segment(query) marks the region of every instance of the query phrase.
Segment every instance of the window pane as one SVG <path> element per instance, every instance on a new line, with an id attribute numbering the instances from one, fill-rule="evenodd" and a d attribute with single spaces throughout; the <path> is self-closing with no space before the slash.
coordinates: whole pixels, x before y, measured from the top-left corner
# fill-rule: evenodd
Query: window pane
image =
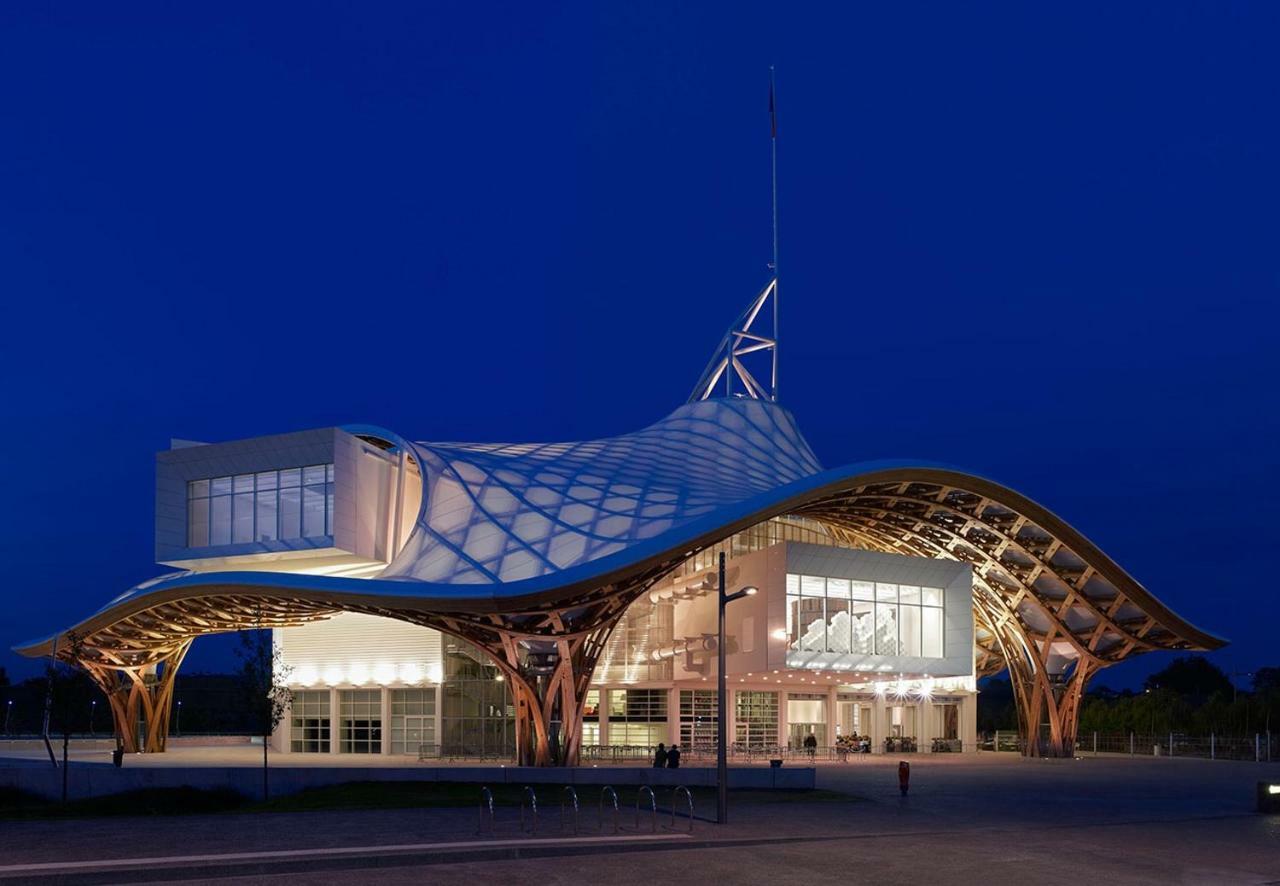
<path id="1" fill-rule="evenodd" d="M 899 589 L 900 593 L 900 602 L 904 604 L 919 604 L 921 601 L 921 590 L 919 587 L 907 585 L 901 585 Z"/>
<path id="2" fill-rule="evenodd" d="M 897 655 L 898 630 L 897 626 L 898 614 L 898 608 L 896 604 L 878 602 L 875 607 L 876 615 L 875 654 L 880 655 Z"/>
<path id="3" fill-rule="evenodd" d="M 256 476 L 257 485 L 256 487 L 258 491 L 267 490 L 274 490 L 277 486 L 277 471 L 267 471 L 265 472 L 259 472 Z"/>
<path id="4" fill-rule="evenodd" d="M 319 465 L 317 466 L 308 466 L 303 469 L 303 485 L 316 485 L 325 483 L 325 465 Z"/>
<path id="5" fill-rule="evenodd" d="M 333 536 L 334 502 L 335 504 L 334 485 L 332 482 L 327 482 L 325 486 L 325 510 L 326 514 L 325 527 L 325 535 Z"/>
<path id="6" fill-rule="evenodd" d="M 854 599 L 871 601 L 875 599 L 874 586 L 873 582 L 861 581 L 851 581 L 851 592 Z"/>
<path id="7" fill-rule="evenodd" d="M 301 469 L 297 468 L 292 468 L 279 471 L 279 485 L 282 487 L 296 487 L 301 485 Z"/>
<path id="8" fill-rule="evenodd" d="M 209 498 L 200 498 L 188 501 L 188 547 L 203 547 L 209 545 Z"/>
<path id="9" fill-rule="evenodd" d="M 826 611 L 827 622 L 826 651 L 834 653 L 850 653 L 851 634 L 850 601 L 843 599 L 828 598 L 826 602 L 827 612 Z"/>
<path id="10" fill-rule="evenodd" d="M 873 627 L 873 614 L 874 604 L 867 602 L 856 601 L 851 604 L 852 623 L 852 652 L 859 654 L 874 654 Z"/>
<path id="11" fill-rule="evenodd" d="M 900 644 L 900 654 L 908 656 L 921 656 L 921 607 L 906 605 L 901 605 L 900 610 L 899 636 Z"/>
<path id="12" fill-rule="evenodd" d="M 209 500 L 211 504 L 209 535 L 209 545 L 225 545 L 231 543 L 231 496 L 217 496 Z"/>
<path id="13" fill-rule="evenodd" d="M 295 539 L 300 537 L 301 503 L 301 491 L 298 487 L 282 488 L 279 492 L 279 539 Z"/>
<path id="14" fill-rule="evenodd" d="M 256 496 L 256 536 L 258 541 L 270 541 L 278 538 L 278 518 L 277 493 L 273 488 L 269 490 L 260 490 Z M 271 480 L 274 484 L 274 473 Z"/>
<path id="15" fill-rule="evenodd" d="M 923 587 L 922 590 L 922 602 L 927 605 L 934 605 L 939 606 L 943 605 L 943 590 L 936 588 Z"/>
<path id="16" fill-rule="evenodd" d="M 254 529 L 254 497 L 252 493 L 234 494 L 232 542 L 238 544 L 247 543 L 253 541 Z"/>
<path id="17" fill-rule="evenodd" d="M 932 658 L 944 658 L 943 629 L 943 609 L 926 607 L 921 610 L 922 616 L 922 656 Z"/>
<path id="18" fill-rule="evenodd" d="M 233 482 L 234 484 L 234 492 L 238 493 L 245 492 L 252 492 L 254 488 L 254 475 L 250 474 L 235 475 Z"/>
<path id="19" fill-rule="evenodd" d="M 303 491 L 303 538 L 309 538 L 319 537 L 325 535 L 325 500 L 323 484 L 319 486 L 306 486 Z"/>
<path id="20" fill-rule="evenodd" d="M 210 481 L 211 487 L 211 493 L 215 495 L 224 494 L 228 494 L 232 491 L 231 486 L 231 477 L 220 477 L 214 478 Z"/>
<path id="21" fill-rule="evenodd" d="M 821 577 L 807 576 L 801 576 L 801 595 L 808 596 L 821 597 L 825 596 L 825 579 Z"/>
<path id="22" fill-rule="evenodd" d="M 800 579 L 798 575 L 794 574 L 787 574 L 786 579 L 786 593 L 799 595 L 799 585 Z"/>
<path id="23" fill-rule="evenodd" d="M 849 599 L 850 595 L 850 581 L 846 579 L 832 578 L 827 578 L 827 598 Z"/>
<path id="24" fill-rule="evenodd" d="M 897 600 L 898 588 L 896 584 L 876 583 L 876 600 L 881 601 L 891 602 Z"/>
<path id="25" fill-rule="evenodd" d="M 201 497 L 207 497 L 209 494 L 210 482 L 207 478 L 202 480 L 190 481 L 188 484 L 188 498 Z"/>
<path id="26" fill-rule="evenodd" d="M 332 483 L 334 480 L 334 464 L 327 464 L 325 467 L 325 477 L 326 481 Z"/>

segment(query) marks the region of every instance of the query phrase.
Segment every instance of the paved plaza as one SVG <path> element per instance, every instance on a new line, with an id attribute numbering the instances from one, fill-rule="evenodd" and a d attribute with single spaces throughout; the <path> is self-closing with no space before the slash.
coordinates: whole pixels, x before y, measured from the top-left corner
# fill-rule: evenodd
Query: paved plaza
<path id="1" fill-rule="evenodd" d="M 516 808 L 499 809 L 493 831 L 478 837 L 476 808 L 231 814 L 166 818 L 6 822 L 0 829 L 0 881 L 75 882 L 197 881 L 222 882 L 474 882 L 479 878 L 515 883 L 581 883 L 584 869 L 596 880 L 622 884 L 716 879 L 730 883 L 848 880 L 873 883 L 1280 883 L 1280 816 L 1253 813 L 1255 781 L 1280 778 L 1280 765 L 1198 760 L 1110 757 L 1075 760 L 1025 760 L 1011 754 L 914 756 L 910 795 L 898 796 L 895 758 L 875 757 L 818 766 L 818 787 L 850 794 L 850 802 L 736 803 L 728 826 L 697 821 L 693 833 L 626 829 L 619 838 L 595 836 L 595 797 L 584 792 L 581 835 L 561 834 L 555 802 L 544 793 L 540 837 L 521 834 Z M 103 868 L 102 861 L 142 857 L 154 861 Z M 632 789 L 623 790 L 624 808 L 632 801 Z"/>

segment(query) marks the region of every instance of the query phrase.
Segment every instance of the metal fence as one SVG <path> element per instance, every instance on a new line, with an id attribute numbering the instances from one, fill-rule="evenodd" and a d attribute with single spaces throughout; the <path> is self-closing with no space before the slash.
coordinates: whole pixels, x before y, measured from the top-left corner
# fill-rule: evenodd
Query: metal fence
<path id="1" fill-rule="evenodd" d="M 1280 735 L 1265 733 L 1241 736 L 1211 734 L 1207 736 L 1193 736 L 1181 733 L 1107 733 L 1093 732 L 1078 735 L 1074 751 L 1077 756 L 1095 756 L 1101 754 L 1126 754 L 1132 756 L 1144 756 L 1238 760 L 1260 762 L 1280 761 Z M 1024 744 L 1018 734 L 1010 731 L 997 731 L 992 735 L 980 740 L 979 747 L 986 750 L 1014 752 L 1021 752 Z"/>

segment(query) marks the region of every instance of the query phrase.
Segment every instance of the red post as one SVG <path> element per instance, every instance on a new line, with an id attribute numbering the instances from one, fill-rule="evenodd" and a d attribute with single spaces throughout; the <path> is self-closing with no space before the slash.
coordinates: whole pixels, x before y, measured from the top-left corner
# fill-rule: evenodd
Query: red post
<path id="1" fill-rule="evenodd" d="M 905 761 L 900 761 L 898 769 L 898 778 L 901 795 L 905 797 L 907 795 L 909 787 L 910 771 L 909 763 Z"/>

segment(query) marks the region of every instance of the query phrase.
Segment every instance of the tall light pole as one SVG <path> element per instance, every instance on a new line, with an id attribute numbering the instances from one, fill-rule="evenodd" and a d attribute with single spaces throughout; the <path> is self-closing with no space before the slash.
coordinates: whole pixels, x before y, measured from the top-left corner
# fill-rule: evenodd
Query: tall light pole
<path id="1" fill-rule="evenodd" d="M 180 722 L 180 717 L 182 705 L 182 701 L 178 700 L 176 704 L 175 721 L 176 733 L 179 737 L 181 735 Z"/>
<path id="2" fill-rule="evenodd" d="M 91 736 L 96 735 L 95 729 L 96 699 L 91 701 L 90 730 Z"/>
<path id="3" fill-rule="evenodd" d="M 726 593 L 725 572 L 725 553 L 721 551 L 718 558 L 719 574 L 719 611 L 717 648 L 718 654 L 718 718 L 717 722 L 718 794 L 717 822 L 721 824 L 727 823 L 727 726 L 726 685 L 725 614 L 727 605 L 735 600 L 756 594 L 759 589 L 751 585 L 731 594 Z"/>
<path id="4" fill-rule="evenodd" d="M 10 735 L 10 720 L 12 712 L 13 700 L 11 699 L 7 701 L 4 730 L 6 736 Z"/>

